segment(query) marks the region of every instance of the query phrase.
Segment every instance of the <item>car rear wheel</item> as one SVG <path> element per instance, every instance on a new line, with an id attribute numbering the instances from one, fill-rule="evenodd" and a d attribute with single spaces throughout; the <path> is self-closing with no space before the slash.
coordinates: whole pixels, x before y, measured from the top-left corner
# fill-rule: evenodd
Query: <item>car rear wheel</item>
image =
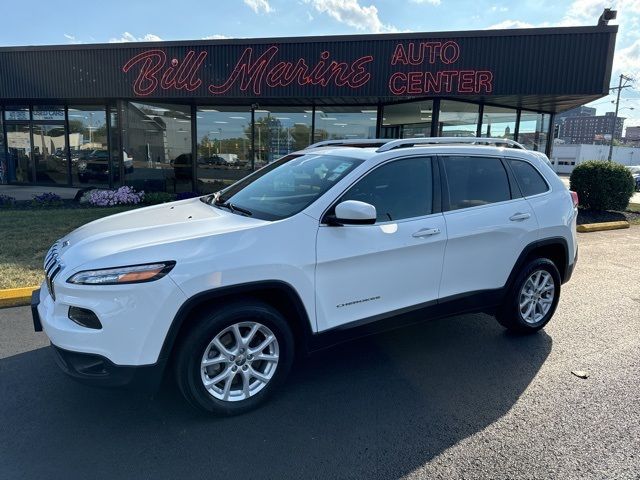
<path id="1" fill-rule="evenodd" d="M 504 304 L 498 311 L 496 317 L 499 323 L 509 330 L 521 333 L 532 333 L 544 327 L 551 319 L 557 306 L 559 299 L 561 283 L 560 275 L 556 266 L 551 260 L 544 258 L 539 258 L 531 261 L 522 269 L 508 293 Z"/>
<path id="2" fill-rule="evenodd" d="M 293 360 L 293 337 L 286 321 L 276 309 L 264 303 L 251 301 L 228 305 L 200 317 L 180 345 L 175 365 L 177 382 L 182 393 L 192 405 L 211 413 L 229 415 L 243 413 L 260 405 L 287 376 Z"/>

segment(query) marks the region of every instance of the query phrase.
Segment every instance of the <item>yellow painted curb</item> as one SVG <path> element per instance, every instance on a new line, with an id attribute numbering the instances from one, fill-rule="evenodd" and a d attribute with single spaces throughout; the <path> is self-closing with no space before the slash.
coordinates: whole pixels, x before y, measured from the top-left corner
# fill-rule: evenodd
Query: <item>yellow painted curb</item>
<path id="1" fill-rule="evenodd" d="M 0 308 L 7 307 L 29 305 L 30 303 L 32 292 L 40 287 L 34 286 L 32 287 L 28 287 L 9 289 L 0 290 Z"/>
<path id="2" fill-rule="evenodd" d="M 628 221 L 617 221 L 613 222 L 608 222 L 589 224 L 577 225 L 577 231 L 581 233 L 586 233 L 591 232 L 611 230 L 630 228 L 630 225 Z"/>

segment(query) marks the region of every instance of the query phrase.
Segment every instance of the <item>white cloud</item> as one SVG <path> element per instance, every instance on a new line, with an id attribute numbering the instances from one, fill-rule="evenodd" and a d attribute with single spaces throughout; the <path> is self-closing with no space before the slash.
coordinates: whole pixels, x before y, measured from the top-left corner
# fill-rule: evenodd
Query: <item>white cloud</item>
<path id="1" fill-rule="evenodd" d="M 441 0 L 411 0 L 412 3 L 422 4 L 427 3 L 432 5 L 437 6 L 441 4 Z"/>
<path id="2" fill-rule="evenodd" d="M 163 41 L 160 37 L 154 34 L 148 33 L 141 37 L 136 37 L 132 34 L 128 32 L 124 32 L 121 36 L 117 38 L 113 38 L 109 39 L 109 43 L 116 43 L 139 42 L 146 42 Z"/>
<path id="3" fill-rule="evenodd" d="M 397 32 L 397 28 L 391 25 L 384 24 L 379 17 L 377 8 L 373 5 L 366 6 L 360 5 L 359 0 L 305 0 L 305 3 L 310 3 L 319 13 L 325 13 L 337 21 L 361 31 L 370 33 Z"/>
<path id="4" fill-rule="evenodd" d="M 203 37 L 203 40 L 216 40 L 227 39 L 232 38 L 227 36 L 219 34 L 214 34 L 212 35 L 211 35 Z"/>
<path id="5" fill-rule="evenodd" d="M 82 43 L 81 41 L 77 39 L 75 35 L 64 33 L 64 37 L 66 38 L 69 43 L 73 44 L 77 44 Z"/>
<path id="6" fill-rule="evenodd" d="M 492 25 L 487 28 L 490 29 L 503 29 L 524 28 L 533 28 L 537 26 L 527 22 L 516 20 L 509 19 Z"/>
<path id="7" fill-rule="evenodd" d="M 618 49 L 615 54 L 614 61 L 613 72 L 618 74 L 622 73 L 633 78 L 634 80 L 634 86 L 636 89 L 640 89 L 640 40 L 639 38 L 625 48 Z"/>
<path id="8" fill-rule="evenodd" d="M 267 14 L 272 12 L 275 10 L 271 6 L 268 0 L 243 0 L 245 4 L 251 8 L 254 12 L 254 13 L 258 14 L 262 12 Z"/>

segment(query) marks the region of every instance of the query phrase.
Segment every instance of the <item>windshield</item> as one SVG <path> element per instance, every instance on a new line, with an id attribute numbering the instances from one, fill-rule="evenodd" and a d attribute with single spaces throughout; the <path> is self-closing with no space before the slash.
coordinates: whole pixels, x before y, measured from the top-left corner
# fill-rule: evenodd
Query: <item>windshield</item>
<path id="1" fill-rule="evenodd" d="M 223 191 L 217 196 L 209 197 L 208 202 L 220 207 L 225 207 L 234 212 L 266 220 L 277 220 L 289 217 L 303 210 L 321 196 L 362 162 L 362 160 L 345 157 L 310 153 L 308 154 L 286 156 L 260 170 Z"/>

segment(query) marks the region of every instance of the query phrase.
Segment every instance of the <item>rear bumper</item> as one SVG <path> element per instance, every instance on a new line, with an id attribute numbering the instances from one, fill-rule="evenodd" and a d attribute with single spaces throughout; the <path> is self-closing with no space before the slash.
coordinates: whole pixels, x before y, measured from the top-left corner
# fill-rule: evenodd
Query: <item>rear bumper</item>
<path id="1" fill-rule="evenodd" d="M 156 391 L 161 384 L 164 368 L 164 362 L 151 365 L 139 366 L 120 366 L 99 355 L 68 351 L 51 344 L 55 360 L 62 371 L 71 377 L 85 384 L 108 387 L 124 387 L 135 390 L 150 392 Z"/>
<path id="2" fill-rule="evenodd" d="M 576 250 L 575 257 L 573 261 L 573 262 L 568 265 L 562 282 L 563 284 L 568 282 L 571 278 L 575 269 L 578 259 L 578 247 L 576 244 Z"/>

